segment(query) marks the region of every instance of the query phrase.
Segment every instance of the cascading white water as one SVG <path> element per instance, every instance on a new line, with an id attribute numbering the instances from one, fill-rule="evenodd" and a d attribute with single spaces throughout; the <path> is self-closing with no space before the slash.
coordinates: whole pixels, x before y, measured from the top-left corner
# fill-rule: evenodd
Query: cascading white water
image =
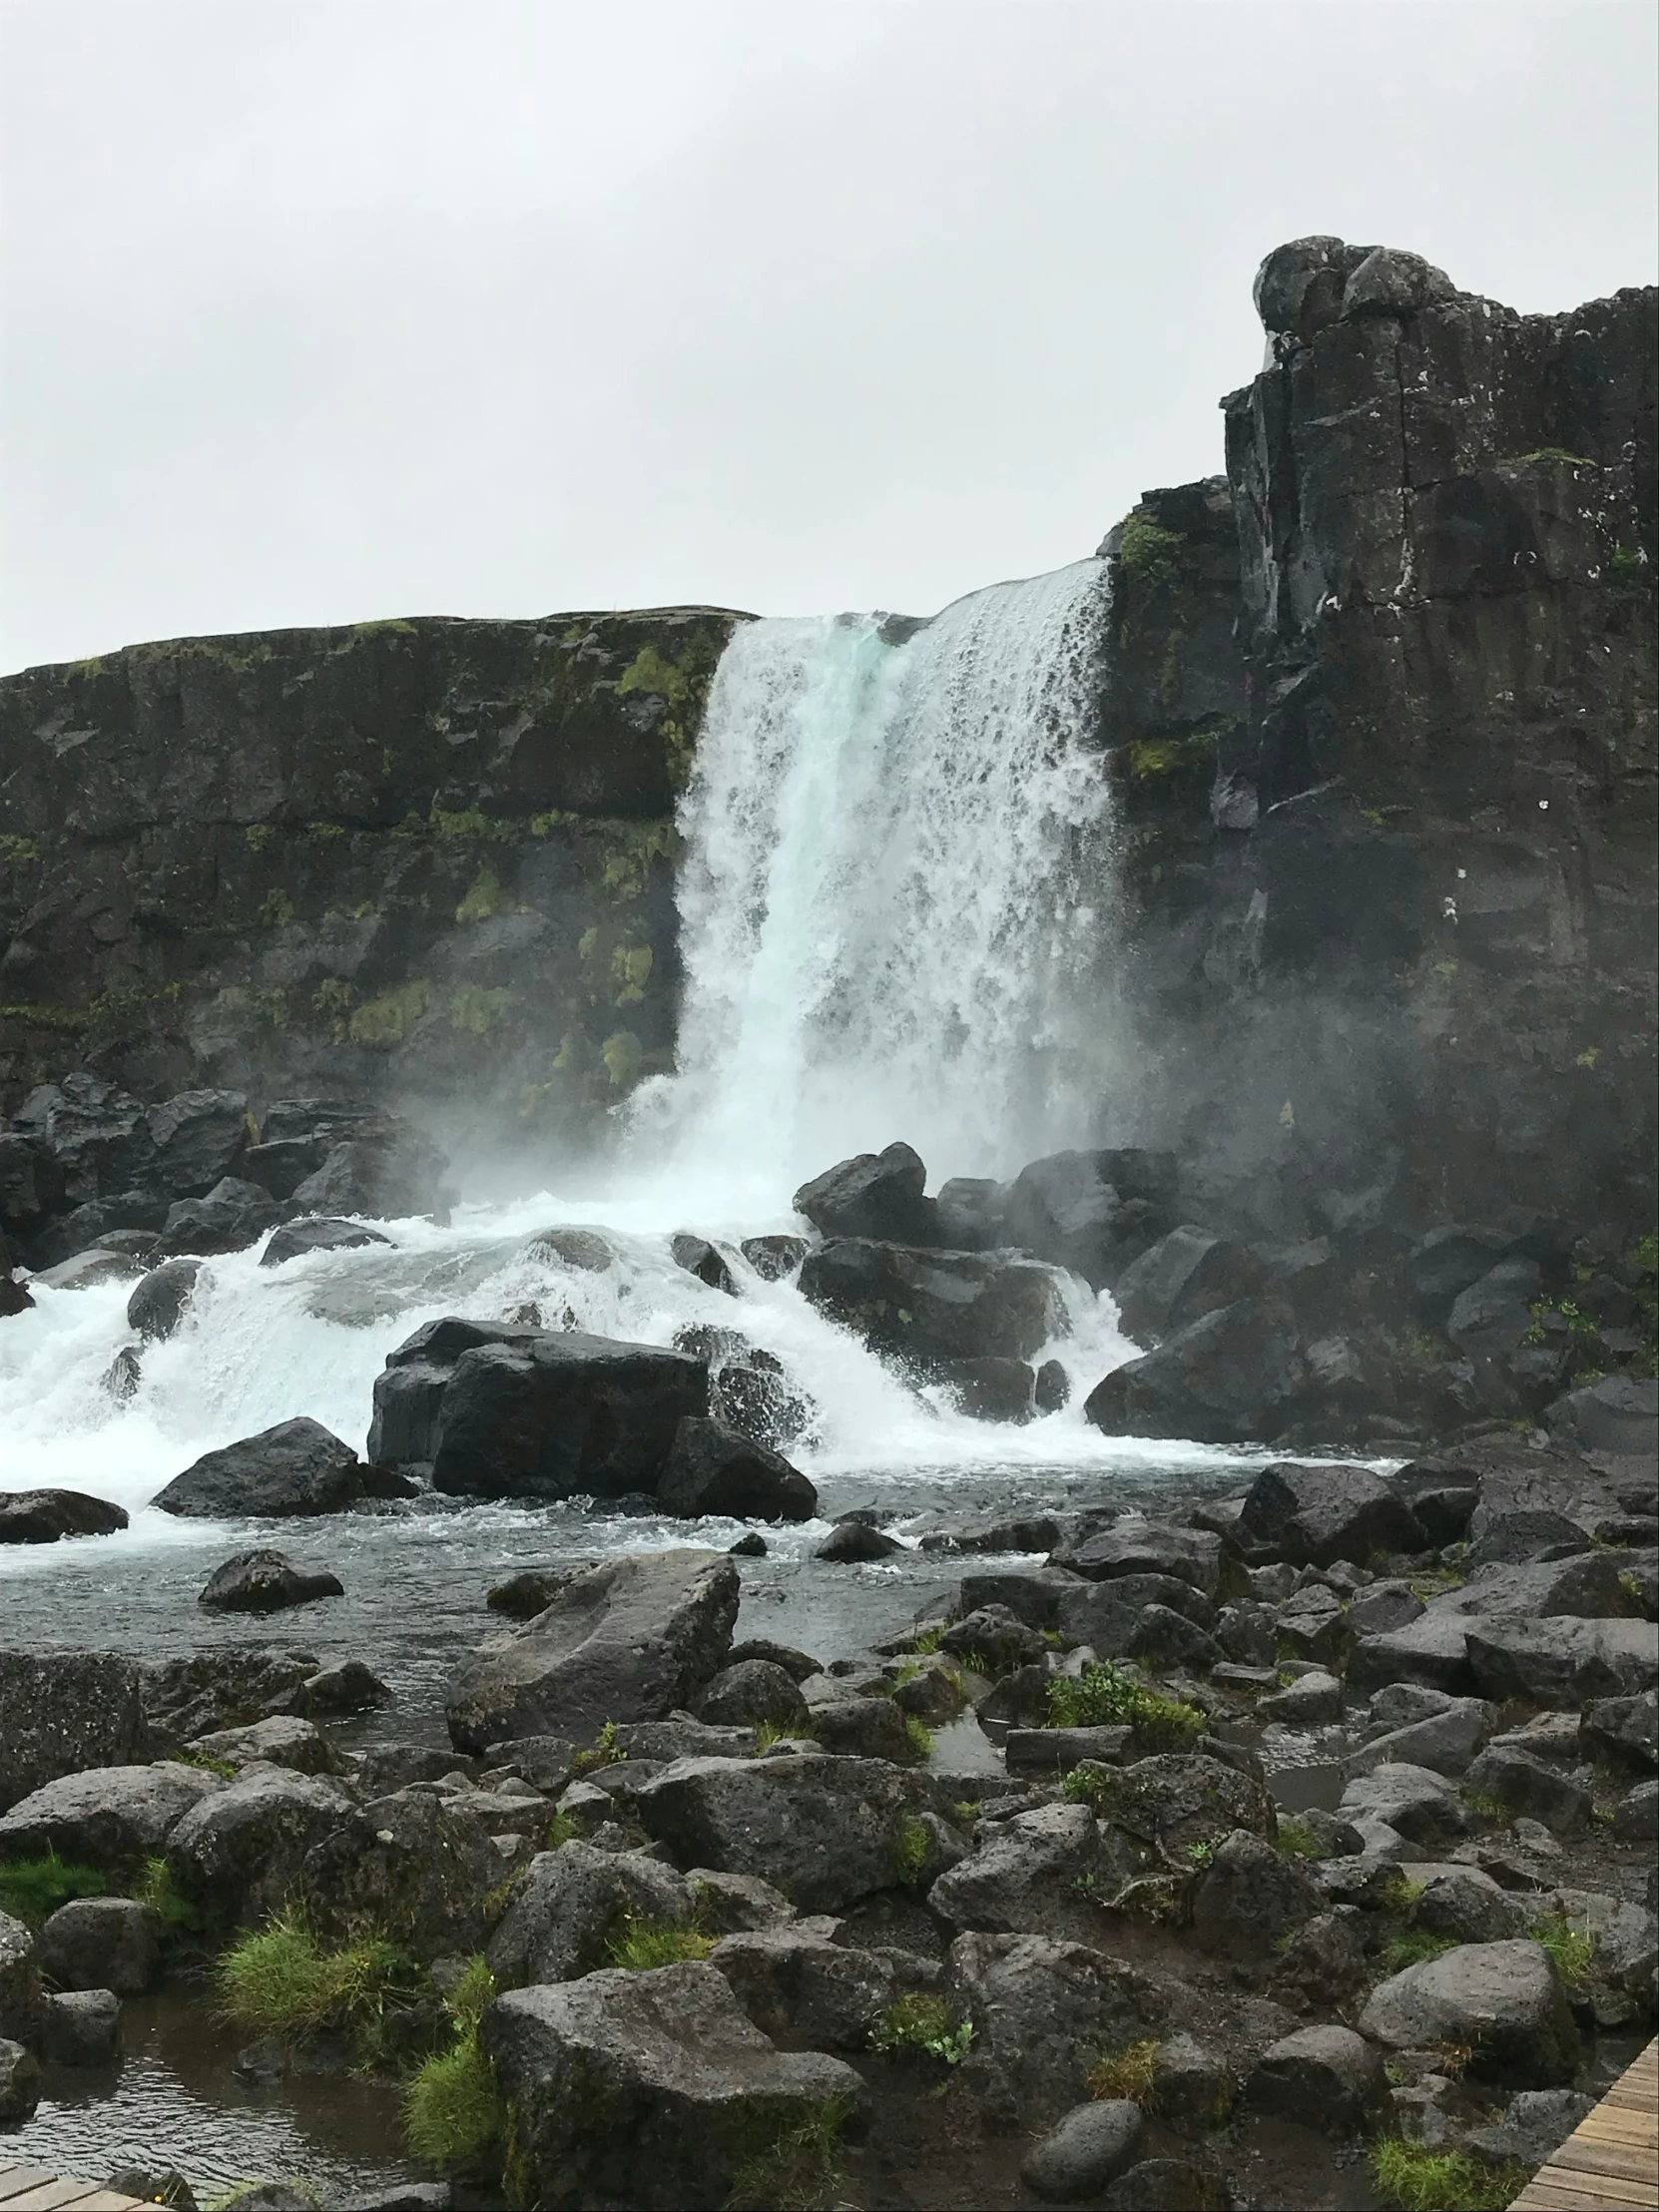
<path id="1" fill-rule="evenodd" d="M 1104 564 L 1087 560 L 1055 573 L 974 593 L 905 635 L 877 616 L 759 621 L 738 631 L 719 665 L 682 825 L 688 848 L 680 892 L 686 983 L 677 1075 L 650 1087 L 634 1108 L 645 1151 L 669 1162 L 682 1188 L 767 1204 L 836 1158 L 905 1137 L 940 1175 L 1007 1168 L 1084 1131 L 1093 1076 L 1074 1025 L 1107 825 L 1107 785 L 1084 742 L 1104 607 Z"/>
<path id="2" fill-rule="evenodd" d="M 642 1093 L 610 1196 L 460 1208 L 453 1226 L 395 1224 L 394 1246 L 315 1255 L 268 1272 L 255 1251 L 208 1263 L 184 1328 L 170 1343 L 145 1348 L 137 1392 L 119 1402 L 103 1380 L 124 1342 L 126 1285 L 39 1294 L 39 1307 L 0 1326 L 0 1489 L 63 1483 L 139 1505 L 200 1452 L 302 1412 L 362 1445 L 374 1378 L 395 1343 L 444 1311 L 498 1319 L 533 1301 L 548 1320 L 660 1345 L 689 1323 L 731 1327 L 776 1355 L 816 1412 L 812 1436 L 796 1454 L 814 1474 L 1099 1464 L 1104 1445 L 1081 1416 L 1080 1394 L 1129 1352 L 1108 1307 L 1072 1282 L 1060 1356 L 1079 1390 L 1070 1407 L 1018 1429 L 963 1419 L 938 1389 L 916 1393 L 786 1284 L 766 1284 L 735 1257 L 738 1305 L 673 1266 L 667 1239 L 683 1227 L 733 1237 L 787 1225 L 796 1184 L 848 1153 L 906 1137 L 939 1176 L 1013 1167 L 1051 1145 L 1082 1140 L 1103 1075 L 1098 1013 L 1084 1034 L 1078 983 L 1109 848 L 1106 785 L 1087 747 L 1090 686 L 1104 613 L 1104 568 L 1095 561 L 968 596 L 919 628 L 868 617 L 760 621 L 738 630 L 718 669 L 683 823 L 687 848 L 680 895 L 687 983 L 678 1075 Z M 526 1239 L 551 1222 L 605 1224 L 615 1257 L 602 1273 L 572 1269 Z M 152 1540 L 193 1541 L 189 1529 L 145 1513 Z"/>

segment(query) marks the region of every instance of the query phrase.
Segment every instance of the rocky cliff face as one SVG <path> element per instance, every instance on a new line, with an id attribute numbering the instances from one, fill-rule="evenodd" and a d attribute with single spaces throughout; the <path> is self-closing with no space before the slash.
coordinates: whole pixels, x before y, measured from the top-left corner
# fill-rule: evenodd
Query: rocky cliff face
<path id="1" fill-rule="evenodd" d="M 688 770 L 709 678 L 738 616 L 704 608 L 512 622 L 428 619 L 158 644 L 0 680 L 0 1104 L 13 1108 L 33 1084 L 88 1064 L 149 1098 L 207 1083 L 269 1096 L 307 1091 L 461 1101 L 494 1117 L 577 1127 L 672 1053 L 678 973 L 673 895 L 674 805 Z"/>
<path id="2" fill-rule="evenodd" d="M 1304 1238 L 1382 1218 L 1421 1226 L 1529 1205 L 1625 1242 L 1653 1222 L 1655 831 L 1655 292 L 1629 290 L 1560 316 L 1526 316 L 1463 293 L 1415 257 L 1314 238 L 1270 255 L 1256 282 L 1270 359 L 1253 383 L 1225 400 L 1227 476 L 1149 495 L 1107 541 L 1115 578 L 1104 731 L 1123 799 L 1131 994 L 1148 1072 L 1135 1115 L 1191 1161 L 1212 1209 L 1266 1234 Z"/>

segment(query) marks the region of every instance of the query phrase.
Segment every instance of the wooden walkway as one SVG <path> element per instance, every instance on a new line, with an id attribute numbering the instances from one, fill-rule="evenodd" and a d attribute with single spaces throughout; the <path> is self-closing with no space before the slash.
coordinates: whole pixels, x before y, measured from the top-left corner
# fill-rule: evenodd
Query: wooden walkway
<path id="1" fill-rule="evenodd" d="M 1514 2201 L 1510 2212 L 1659 2212 L 1659 2041 L 1651 2042 L 1575 2132 L 1561 2144 Z M 0 2198 L 0 2212 L 10 2211 Z"/>
<path id="2" fill-rule="evenodd" d="M 91 2183 L 58 2179 L 44 2169 L 16 2164 L 0 2164 L 0 2212 L 155 2212 L 155 2208 Z"/>

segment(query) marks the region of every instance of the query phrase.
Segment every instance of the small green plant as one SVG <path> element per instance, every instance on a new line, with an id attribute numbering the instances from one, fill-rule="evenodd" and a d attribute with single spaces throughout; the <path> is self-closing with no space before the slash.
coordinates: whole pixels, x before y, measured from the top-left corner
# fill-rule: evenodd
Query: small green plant
<path id="1" fill-rule="evenodd" d="M 1186 1856 L 1195 1868 L 1202 1869 L 1208 1868 L 1213 1863 L 1217 1847 L 1216 1839 L 1203 1839 L 1187 1845 Z"/>
<path id="2" fill-rule="evenodd" d="M 975 2035 L 971 2021 L 955 2019 L 947 2002 L 937 1995 L 914 1991 L 896 1998 L 878 2017 L 870 2032 L 870 2049 L 881 2054 L 913 2050 L 938 2059 L 948 2065 L 958 2065 L 967 2055 Z"/>
<path id="3" fill-rule="evenodd" d="M 1385 1972 L 1391 1974 L 1439 1955 L 1455 1946 L 1456 1938 L 1417 1928 L 1406 1928 L 1398 1932 L 1385 1942 L 1380 1954 L 1381 1962 Z"/>
<path id="4" fill-rule="evenodd" d="M 1423 1885 L 1413 1882 L 1401 1872 L 1397 1871 L 1379 1884 L 1378 1903 L 1382 1910 L 1396 1917 L 1403 1917 L 1411 1913 L 1423 1893 Z"/>
<path id="5" fill-rule="evenodd" d="M 1463 1803 L 1468 1811 L 1499 1826 L 1509 1826 L 1511 1816 L 1509 1809 L 1501 1800 L 1490 1794 L 1477 1791 L 1464 1791 Z"/>
<path id="6" fill-rule="evenodd" d="M 492 2066 L 479 2041 L 478 2028 L 483 2013 L 494 1994 L 493 1976 L 482 1956 L 474 1956 L 444 2000 L 453 2038 L 449 2046 L 428 2057 L 411 2077 L 403 2096 L 404 2133 L 415 2158 L 438 2169 L 492 2175 L 499 2166 L 508 2135 L 508 2114 Z"/>
<path id="7" fill-rule="evenodd" d="M 190 1767 L 213 1774 L 230 1782 L 236 1779 L 240 1770 L 230 1761 L 203 1752 L 181 1752 L 173 1755 L 172 1763 Z"/>
<path id="8" fill-rule="evenodd" d="M 910 1653 L 920 1656 L 925 1656 L 938 1652 L 945 1624 L 935 1624 L 920 1631 L 910 1639 L 907 1649 Z"/>
<path id="9" fill-rule="evenodd" d="M 1621 544 L 1614 548 L 1609 560 L 1607 581 L 1610 589 L 1619 597 L 1635 597 L 1644 592 L 1649 580 L 1650 564 L 1645 549 L 1639 546 Z"/>
<path id="10" fill-rule="evenodd" d="M 1527 1935 L 1548 1952 L 1564 1985 L 1571 1991 L 1579 1990 L 1589 1979 L 1596 1947 L 1594 1936 L 1589 1931 L 1573 1928 L 1565 1915 L 1549 1912 L 1528 1924 Z"/>
<path id="11" fill-rule="evenodd" d="M 924 1672 L 918 1660 L 906 1659 L 895 1662 L 887 1678 L 889 1692 L 919 1677 Z"/>
<path id="12" fill-rule="evenodd" d="M 1095 1762 L 1084 1762 L 1064 1774 L 1059 1786 L 1060 1796 L 1064 1802 L 1087 1805 L 1098 1815 L 1103 1815 L 1111 1802 L 1113 1785 L 1108 1771 Z"/>
<path id="13" fill-rule="evenodd" d="M 630 1971 L 644 1971 L 705 1958 L 714 1947 L 714 1939 L 691 1925 L 639 1920 L 630 1913 L 608 1940 L 607 1949 L 612 1965 Z"/>
<path id="14" fill-rule="evenodd" d="M 1598 465 L 1590 457 L 1579 455 L 1559 446 L 1545 446 L 1516 457 L 1521 463 L 1553 462 L 1580 467 Z"/>
<path id="15" fill-rule="evenodd" d="M 132 1893 L 136 1901 L 148 1907 L 161 1922 L 165 1930 L 175 1936 L 199 1932 L 203 1924 L 203 1916 L 199 1907 L 180 1893 L 174 1883 L 165 1859 L 158 1856 L 147 1860 Z"/>
<path id="16" fill-rule="evenodd" d="M 906 1887 L 913 1885 L 919 1878 L 928 1862 L 932 1847 L 932 1835 L 927 1823 L 918 1816 L 912 1815 L 901 1819 L 892 1849 L 893 1866 L 898 1885 Z"/>
<path id="17" fill-rule="evenodd" d="M 911 1715 L 904 1718 L 904 1730 L 908 1743 L 917 1760 L 924 1763 L 932 1757 L 934 1746 L 933 1734 L 918 1717 Z"/>
<path id="18" fill-rule="evenodd" d="M 1131 2042 L 1115 2050 L 1102 2052 L 1086 2077 L 1086 2084 L 1092 2097 L 1101 2100 L 1126 2099 L 1145 2106 L 1153 2101 L 1156 2063 L 1162 2045 L 1160 2039 L 1145 2039 Z"/>
<path id="19" fill-rule="evenodd" d="M 580 1776 L 626 1760 L 628 1753 L 617 1745 L 618 1729 L 615 1720 L 608 1720 L 602 1728 L 592 1747 L 577 1753 L 572 1763 L 573 1774 Z"/>
<path id="20" fill-rule="evenodd" d="M 62 1905 L 76 1899 L 106 1895 L 109 1886 L 104 1875 L 89 1866 L 60 1861 L 54 1851 L 44 1855 L 0 1865 L 0 1909 L 33 1926 L 40 1924 Z"/>
<path id="21" fill-rule="evenodd" d="M 1618 1587 L 1633 1606 L 1640 1610 L 1642 1599 L 1641 1587 L 1633 1573 L 1626 1571 L 1617 1576 Z"/>
<path id="22" fill-rule="evenodd" d="M 978 1819 L 980 1811 L 980 1801 L 963 1800 L 954 1802 L 950 1808 L 951 1818 L 958 1827 L 969 1827 Z"/>
<path id="23" fill-rule="evenodd" d="M 555 1810 L 548 1825 L 544 1848 L 549 1853 L 556 1852 L 577 1838 L 579 1833 L 578 1825 L 572 1816 L 566 1812 Z"/>
<path id="24" fill-rule="evenodd" d="M 727 2212 L 824 2212 L 839 2194 L 841 2134 L 851 2110 L 849 2101 L 838 2096 L 823 2100 L 780 2128 L 770 2139 L 755 2144 L 737 2162 Z"/>
<path id="25" fill-rule="evenodd" d="M 1281 1857 L 1317 1859 L 1321 1857 L 1320 1846 L 1310 1825 L 1298 1816 L 1282 1816 L 1278 1819 L 1275 1847 Z"/>
<path id="26" fill-rule="evenodd" d="M 1490 2166 L 1467 2151 L 1438 2151 L 1394 2137 L 1378 2142 L 1371 2155 L 1372 2175 L 1380 2192 L 1405 2212 L 1503 2212 L 1527 2181 L 1527 2169 L 1514 2161 Z"/>
<path id="27" fill-rule="evenodd" d="M 1196 1706 L 1149 1691 L 1108 1663 L 1087 1664 L 1076 1678 L 1056 1674 L 1047 1684 L 1048 1726 L 1067 1728 L 1130 1724 L 1148 1751 L 1177 1751 L 1189 1748 L 1206 1729 L 1206 1717 Z"/>
<path id="28" fill-rule="evenodd" d="M 244 2031 L 287 2037 L 333 2026 L 353 2028 L 363 2040 L 371 2041 L 387 2008 L 412 2001 L 421 1988 L 420 1972 L 396 1947 L 377 1935 L 366 1934 L 336 1948 L 325 1948 L 302 1917 L 290 1908 L 275 1917 L 263 1930 L 243 1937 L 222 1954 L 216 1969 L 221 2007 L 229 2020 Z"/>

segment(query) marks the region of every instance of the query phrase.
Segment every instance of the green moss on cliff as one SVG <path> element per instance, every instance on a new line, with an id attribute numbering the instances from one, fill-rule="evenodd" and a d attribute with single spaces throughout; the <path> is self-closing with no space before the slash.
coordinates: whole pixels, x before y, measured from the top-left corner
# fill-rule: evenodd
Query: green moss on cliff
<path id="1" fill-rule="evenodd" d="M 455 918 L 458 923 L 468 923 L 490 918 L 500 910 L 502 899 L 501 885 L 495 870 L 487 861 L 479 870 L 467 892 L 456 908 Z"/>
<path id="2" fill-rule="evenodd" d="M 431 993 L 429 983 L 417 976 L 358 1007 L 350 1016 L 348 1034 L 352 1042 L 370 1047 L 388 1049 L 400 1043 L 414 1025 L 427 1011 Z"/>

